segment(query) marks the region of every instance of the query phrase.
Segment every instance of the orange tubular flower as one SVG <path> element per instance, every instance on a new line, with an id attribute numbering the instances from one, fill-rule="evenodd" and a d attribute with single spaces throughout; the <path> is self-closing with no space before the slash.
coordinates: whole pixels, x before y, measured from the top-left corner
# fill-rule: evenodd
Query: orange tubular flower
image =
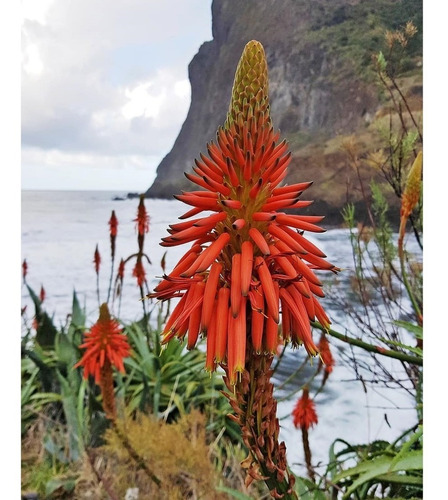
<path id="1" fill-rule="evenodd" d="M 41 303 L 45 300 L 46 294 L 45 290 L 43 286 L 41 286 L 39 297 Z"/>
<path id="2" fill-rule="evenodd" d="M 313 401 L 309 397 L 309 390 L 305 387 L 301 398 L 299 398 L 294 408 L 292 413 L 293 417 L 293 422 L 295 427 L 307 430 L 314 425 L 318 423 L 318 418 L 315 409 L 315 405 Z"/>
<path id="3" fill-rule="evenodd" d="M 100 386 L 103 398 L 103 406 L 108 416 L 114 418 L 115 414 L 115 404 L 112 373 L 112 366 L 115 366 L 121 373 L 125 373 L 123 359 L 129 356 L 130 348 L 126 337 L 122 332 L 119 323 L 111 318 L 107 304 L 103 303 L 100 307 L 100 314 L 97 322 L 85 336 L 85 342 L 79 346 L 86 351 L 81 359 L 75 366 L 75 368 L 81 366 L 85 369 L 83 375 L 86 380 L 91 374 L 95 379 L 95 383 Z"/>
<path id="4" fill-rule="evenodd" d="M 22 265 L 22 273 L 23 281 L 27 280 L 26 279 L 27 272 L 28 268 L 28 263 L 27 265 L 26 259 L 24 259 Z"/>
<path id="5" fill-rule="evenodd" d="M 303 344 L 310 355 L 316 355 L 318 350 L 312 339 L 310 320 L 316 319 L 326 328 L 330 323 L 317 298 L 323 296 L 321 283 L 314 272 L 322 270 L 337 272 L 338 268 L 326 261 L 324 254 L 303 236 L 303 231 L 324 232 L 317 224 L 323 217 L 287 213 L 283 211 L 308 206 L 311 202 L 298 200 L 311 181 L 282 186 L 291 158 L 287 144 L 273 128 L 269 111 L 267 68 L 263 46 L 258 42 L 252 41 L 247 44 L 237 69 L 229 111 L 224 126 L 219 128 L 215 141 L 207 145 L 208 156 L 201 154 L 187 178 L 198 186 L 199 190 L 183 193 L 174 197 L 192 207 L 181 218 L 182 222 L 171 225 L 161 245 L 167 247 L 189 243 L 193 244 L 178 264 L 148 296 L 163 300 L 181 297 L 181 305 L 173 311 L 174 320 L 168 322 L 163 332 L 163 343 L 174 337 L 183 338 L 191 325 L 190 316 L 201 318 L 199 331 L 206 335 L 212 316 L 219 318 L 213 333 L 217 338 L 207 343 L 208 367 L 220 362 L 225 365 L 232 384 L 244 369 L 246 356 L 252 349 L 259 353 L 275 353 L 278 342 L 277 333 L 288 336 L 280 338 L 296 347 Z M 288 323 L 283 329 L 277 326 L 286 318 Z M 213 213 L 192 218 L 205 210 Z M 222 331 L 223 323 L 229 327 L 227 332 Z M 197 294 L 200 283 L 202 296 Z M 190 339 L 198 337 L 194 331 Z M 199 328 L 194 321 L 192 327 Z M 224 295 L 221 290 L 230 291 Z"/>
<path id="6" fill-rule="evenodd" d="M 331 373 L 335 364 L 335 361 L 331 352 L 329 343 L 325 333 L 324 332 L 321 336 L 318 346 L 319 351 L 322 362 L 325 366 L 325 372 L 327 375 Z"/>

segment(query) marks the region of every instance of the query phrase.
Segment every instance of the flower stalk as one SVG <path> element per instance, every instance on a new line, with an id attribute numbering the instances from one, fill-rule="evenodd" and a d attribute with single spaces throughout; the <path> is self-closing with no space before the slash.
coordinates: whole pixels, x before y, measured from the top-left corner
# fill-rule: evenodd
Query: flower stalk
<path id="1" fill-rule="evenodd" d="M 331 328 L 323 328 L 319 322 L 312 321 L 310 325 L 323 331 L 324 331 L 331 336 L 351 345 L 356 346 L 373 353 L 392 358 L 419 366 L 423 366 L 423 361 L 421 357 L 411 355 L 398 351 L 387 349 L 380 346 L 374 345 L 341 333 Z"/>
<path id="2" fill-rule="evenodd" d="M 250 452 L 242 465 L 246 470 L 246 486 L 250 485 L 254 480 L 264 480 L 273 498 L 294 499 L 298 498 L 293 489 L 296 478 L 288 472 L 286 457 L 286 447 L 284 442 L 278 443 L 279 429 L 279 422 L 276 414 L 277 403 L 273 395 L 273 385 L 271 379 L 272 371 L 270 367 L 273 359 L 273 355 L 252 354 L 247 357 L 246 368 L 234 386 L 227 374 L 224 380 L 229 392 L 226 396 L 229 400 L 235 414 L 230 416 L 241 428 L 243 441 Z"/>

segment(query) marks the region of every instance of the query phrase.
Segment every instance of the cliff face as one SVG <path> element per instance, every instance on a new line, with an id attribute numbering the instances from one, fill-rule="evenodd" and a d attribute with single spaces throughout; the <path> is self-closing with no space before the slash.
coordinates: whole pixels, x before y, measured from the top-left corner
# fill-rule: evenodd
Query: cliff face
<path id="1" fill-rule="evenodd" d="M 347 200 L 346 186 L 329 196 L 322 192 L 322 185 L 327 190 L 336 174 L 345 168 L 345 160 L 339 151 L 325 152 L 323 146 L 325 142 L 338 135 L 349 135 L 366 128 L 380 107 L 378 89 L 368 76 L 371 54 L 381 49 L 383 31 L 405 23 L 413 15 L 400 8 L 402 2 L 391 0 L 363 2 L 358 0 L 247 0 L 214 0 L 212 6 L 212 26 L 213 40 L 203 44 L 189 66 L 192 95 L 190 110 L 172 149 L 158 166 L 156 180 L 146 193 L 148 197 L 169 197 L 183 189 L 191 189 L 192 185 L 183 175 L 183 171 L 190 171 L 199 153 L 206 151 L 206 143 L 215 138 L 217 128 L 225 121 L 236 66 L 245 44 L 252 39 L 260 41 L 265 49 L 269 68 L 271 113 L 274 125 L 288 139 L 294 158 L 287 182 L 302 180 L 318 180 L 310 191 L 311 198 L 326 200 L 320 207 L 327 214 L 337 212 Z"/>

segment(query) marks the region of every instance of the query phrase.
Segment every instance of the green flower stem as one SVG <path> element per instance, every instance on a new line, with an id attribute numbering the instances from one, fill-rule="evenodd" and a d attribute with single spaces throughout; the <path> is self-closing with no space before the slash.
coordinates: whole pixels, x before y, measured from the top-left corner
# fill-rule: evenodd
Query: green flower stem
<path id="1" fill-rule="evenodd" d="M 367 351 L 396 359 L 416 365 L 423 366 L 423 359 L 420 357 L 409 355 L 405 353 L 384 348 L 380 346 L 376 346 L 340 333 L 332 329 L 325 329 L 319 322 L 312 321 L 311 325 L 346 343 L 359 347 Z"/>

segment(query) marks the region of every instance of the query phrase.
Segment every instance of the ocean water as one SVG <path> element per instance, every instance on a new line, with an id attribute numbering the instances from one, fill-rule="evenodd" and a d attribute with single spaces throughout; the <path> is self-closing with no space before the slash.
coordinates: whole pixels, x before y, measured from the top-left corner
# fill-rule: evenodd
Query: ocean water
<path id="1" fill-rule="evenodd" d="M 27 283 L 38 293 L 42 285 L 46 291 L 45 308 L 57 324 L 65 324 L 75 289 L 81 303 L 86 309 L 90 324 L 96 320 L 98 308 L 97 285 L 93 261 L 94 252 L 97 244 L 101 257 L 99 286 L 101 303 L 107 298 L 111 265 L 108 219 L 114 209 L 119 222 L 116 249 L 115 274 L 120 258 L 126 259 L 137 251 L 136 219 L 138 199 L 113 200 L 114 197 L 125 198 L 126 192 L 22 191 L 22 231 L 21 252 L 28 265 Z M 354 373 L 343 355 L 348 346 L 331 338 L 330 342 L 336 359 L 336 366 L 325 387 L 317 396 L 316 403 L 319 422 L 310 432 L 310 441 L 314 463 L 323 467 L 328 461 L 328 448 L 337 437 L 356 445 L 378 439 L 394 440 L 403 431 L 416 423 L 416 413 L 413 407 L 413 398 L 402 391 L 380 387 L 369 388 L 366 393 L 363 384 L 355 379 Z M 304 473 L 301 433 L 294 428 L 290 415 L 299 393 L 287 398 L 288 394 L 298 390 L 313 370 L 308 365 L 282 389 L 281 385 L 306 358 L 303 349 L 292 351 L 289 347 L 275 376 L 275 383 L 279 388 L 276 394 L 279 399 L 278 412 L 281 425 L 281 438 L 286 442 L 288 460 L 294 471 Z M 166 227 L 189 209 L 176 200 L 147 199 L 145 204 L 150 217 L 150 230 L 145 239 L 145 251 L 152 264 L 145 267 L 150 288 L 155 287 L 162 272 L 160 263 L 166 251 L 166 270 L 171 270 L 185 251 L 186 246 L 164 248 L 159 245 L 161 238 L 167 235 Z M 348 230 L 343 229 L 330 229 L 324 233 L 307 237 L 321 248 L 331 262 L 347 271 L 340 274 L 339 284 L 343 287 L 348 285 L 350 270 L 353 266 Z M 127 264 L 119 316 L 124 322 L 139 319 L 143 313 L 140 292 L 132 275 L 133 261 Z M 344 311 L 323 299 L 323 304 L 337 329 L 343 331 L 349 321 Z M 31 319 L 33 306 L 25 286 L 22 286 L 22 307 L 27 306 L 26 313 Z M 388 367 L 391 373 L 399 376 L 402 366 L 391 359 Z M 114 303 L 113 311 L 118 314 L 118 302 Z M 318 387 L 311 384 L 311 393 Z"/>

